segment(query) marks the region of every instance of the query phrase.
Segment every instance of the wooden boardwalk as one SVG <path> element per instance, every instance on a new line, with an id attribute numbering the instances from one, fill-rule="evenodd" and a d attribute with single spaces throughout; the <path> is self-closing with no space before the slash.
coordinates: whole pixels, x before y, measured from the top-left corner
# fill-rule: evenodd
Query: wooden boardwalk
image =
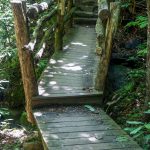
<path id="1" fill-rule="evenodd" d="M 94 90 L 94 86 L 99 57 L 98 57 L 95 52 L 96 38 L 95 27 L 78 26 L 73 28 L 73 29 L 67 36 L 64 47 L 63 51 L 56 54 L 51 58 L 47 67 L 43 73 L 40 80 L 39 85 L 39 92 L 40 96 L 33 98 L 33 105 L 35 106 L 43 104 L 79 104 L 83 104 L 87 103 L 92 104 L 100 104 L 100 97 L 103 92 L 99 92 Z"/>
<path id="2" fill-rule="evenodd" d="M 58 53 L 53 56 L 44 72 L 41 77 L 39 84 L 39 90 L 40 96 L 33 98 L 33 106 L 43 106 L 41 107 L 34 108 L 34 116 L 43 140 L 45 150 L 114 150 L 123 150 L 141 150 L 141 148 L 109 117 L 98 107 L 90 110 L 83 105 L 88 104 L 100 104 L 101 102 L 102 91 L 100 92 L 94 90 L 94 85 L 96 74 L 97 67 L 99 58 L 95 53 L 95 41 L 96 37 L 94 27 L 76 26 L 67 36 L 65 43 L 63 52 Z M 65 104 L 69 104 L 71 106 L 62 106 Z M 50 104 L 57 104 L 57 107 L 53 105 Z M 70 104 L 79 104 L 74 106 Z M 48 107 L 44 107 L 45 104 Z"/>
<path id="3" fill-rule="evenodd" d="M 137 143 L 132 140 L 119 126 L 98 107 L 93 111 L 92 112 L 83 106 L 73 107 L 70 106 L 66 107 L 58 106 L 60 107 L 52 107 L 40 109 L 38 109 L 34 111 L 34 115 L 43 139 L 44 147 L 45 145 L 45 150 L 78 150 L 122 150 L 120 149 L 129 150 L 142 150 L 137 144 Z"/>

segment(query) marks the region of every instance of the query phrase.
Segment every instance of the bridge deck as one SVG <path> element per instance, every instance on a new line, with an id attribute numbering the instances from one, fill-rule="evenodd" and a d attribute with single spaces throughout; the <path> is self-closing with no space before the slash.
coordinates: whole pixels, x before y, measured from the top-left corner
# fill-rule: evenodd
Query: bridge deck
<path id="1" fill-rule="evenodd" d="M 109 117 L 98 107 L 94 109 L 89 110 L 83 106 L 79 106 L 74 107 L 70 106 L 59 106 L 55 107 L 54 105 L 46 108 L 34 108 L 34 116 L 43 140 L 45 146 L 45 150 L 98 150 L 110 150 L 114 149 L 121 150 L 121 149 L 128 150 L 142 150 L 123 130 Z M 53 56 L 43 74 L 39 83 L 39 88 L 40 96 L 33 98 L 33 106 L 39 106 L 51 104 L 100 104 L 100 97 L 102 93 L 94 90 L 94 83 L 98 61 L 98 57 L 95 53 L 95 33 L 94 28 L 90 27 L 75 27 L 73 31 L 69 33 L 68 38 L 64 47 L 64 51 L 57 54 Z"/>
<path id="2" fill-rule="evenodd" d="M 73 28 L 73 29 L 67 36 L 64 47 L 63 51 L 56 54 L 51 58 L 47 67 L 41 77 L 39 84 L 39 92 L 40 96 L 33 98 L 33 105 L 50 104 L 71 104 L 96 103 L 100 103 L 100 97 L 103 93 L 94 90 L 94 85 L 96 73 L 98 62 L 98 57 L 95 52 L 96 39 L 96 35 L 94 27 L 78 26 Z"/>
<path id="3" fill-rule="evenodd" d="M 142 150 L 137 144 L 137 143 L 132 140 L 119 126 L 98 107 L 93 111 L 92 109 L 92 112 L 83 106 L 79 106 L 73 107 L 70 106 L 66 107 L 58 106 L 60 107 L 52 107 L 39 109 L 34 111 L 34 115 L 44 142 L 45 150 L 49 149 L 50 150 L 122 150 L 120 149 L 129 150 Z"/>

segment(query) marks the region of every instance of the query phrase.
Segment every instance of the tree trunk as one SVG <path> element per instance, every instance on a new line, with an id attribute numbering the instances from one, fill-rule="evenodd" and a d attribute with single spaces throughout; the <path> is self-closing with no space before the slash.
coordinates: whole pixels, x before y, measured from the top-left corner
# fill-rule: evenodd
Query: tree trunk
<path id="1" fill-rule="evenodd" d="M 146 65 L 147 69 L 146 74 L 146 100 L 145 105 L 146 109 L 148 106 L 148 102 L 150 102 L 150 1 L 148 0 L 147 1 L 147 8 L 148 12 L 147 10 L 148 16 L 148 23 L 147 38 L 147 51 L 148 49 L 147 58 Z"/>
<path id="2" fill-rule="evenodd" d="M 25 95 L 26 103 L 26 109 L 28 120 L 29 122 L 34 123 L 34 120 L 32 112 L 32 96 L 38 95 L 37 83 L 36 80 L 34 67 L 31 53 L 28 51 L 24 51 L 23 49 L 24 45 L 28 44 L 29 40 L 27 25 L 27 22 L 25 12 L 25 3 L 21 1 L 12 0 L 11 3 L 14 16 L 14 23 L 17 45 L 18 53 L 20 64 L 22 76 L 23 83 Z"/>
<path id="3" fill-rule="evenodd" d="M 58 0 L 58 5 L 59 9 L 58 7 L 57 18 L 57 27 L 55 33 L 55 52 L 57 52 L 63 49 L 63 39 L 64 25 L 64 20 L 65 6 L 65 1 L 63 0 Z"/>
<path id="4" fill-rule="evenodd" d="M 98 68 L 97 75 L 95 83 L 95 89 L 99 90 L 100 91 L 104 91 L 105 85 L 105 83 L 106 79 L 109 66 L 111 55 L 112 46 L 113 36 L 117 27 L 116 27 L 118 20 L 119 13 L 120 7 L 120 3 L 118 2 L 113 2 L 115 3 L 110 3 L 110 8 L 111 16 L 107 23 L 106 31 L 105 44 L 105 49 L 101 56 L 100 57 L 99 65 Z"/>

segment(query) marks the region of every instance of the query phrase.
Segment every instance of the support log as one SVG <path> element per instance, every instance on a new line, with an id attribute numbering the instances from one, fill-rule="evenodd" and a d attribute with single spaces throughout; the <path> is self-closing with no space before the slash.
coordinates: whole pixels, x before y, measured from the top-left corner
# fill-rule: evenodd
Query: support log
<path id="1" fill-rule="evenodd" d="M 41 31 L 43 34 L 43 30 L 42 28 L 45 24 L 46 22 L 50 21 L 51 18 L 56 14 L 57 10 L 57 6 L 55 7 L 54 7 L 52 11 L 48 14 L 44 16 L 40 19 L 38 20 L 37 25 L 33 33 L 33 35 L 32 40 L 27 44 L 29 45 L 25 45 L 24 49 L 30 51 L 35 51 L 33 50 L 37 49 L 38 46 L 40 42 L 41 38 L 38 37 L 41 37 Z"/>
<path id="2" fill-rule="evenodd" d="M 35 56 L 35 60 L 37 64 L 38 62 L 41 58 L 44 53 L 46 47 L 48 43 L 46 42 L 49 42 L 50 38 L 52 38 L 53 35 L 54 37 L 54 32 L 56 28 L 57 23 L 56 23 L 52 25 L 45 33 L 39 45 L 39 49 Z"/>
<path id="3" fill-rule="evenodd" d="M 108 19 L 110 15 L 110 13 L 108 5 L 107 0 L 98 0 L 98 14 L 99 18 L 103 21 Z"/>
<path id="4" fill-rule="evenodd" d="M 23 83 L 25 95 L 26 103 L 26 109 L 28 120 L 29 122 L 34 123 L 34 120 L 32 112 L 32 102 L 31 100 L 33 96 L 38 95 L 38 92 L 36 79 L 34 67 L 31 53 L 28 51 L 24 51 L 23 49 L 24 45 L 28 44 L 29 40 L 28 32 L 27 27 L 27 21 L 25 11 L 25 3 L 21 3 L 23 2 L 20 0 L 11 0 L 12 12 L 13 10 L 14 18 L 14 24 L 16 37 L 18 53 L 20 64 L 22 76 Z"/>
<path id="5" fill-rule="evenodd" d="M 120 2 L 112 2 L 114 3 L 110 3 L 110 8 L 111 16 L 107 23 L 106 33 L 105 42 L 105 49 L 101 56 L 100 57 L 99 65 L 98 67 L 97 76 L 95 82 L 95 89 L 99 90 L 100 91 L 104 91 L 106 79 L 108 71 L 110 60 L 111 56 L 112 48 L 113 37 L 117 27 L 116 27 L 118 23 L 117 24 L 118 20 L 119 13 L 120 7 Z"/>
<path id="6" fill-rule="evenodd" d="M 27 17 L 31 19 L 37 19 L 39 14 L 48 9 L 54 2 L 54 0 L 49 0 L 47 1 L 39 3 L 41 4 L 36 3 L 32 5 L 30 5 L 27 11 Z"/>
<path id="7" fill-rule="evenodd" d="M 96 25 L 96 31 L 97 35 L 96 46 L 96 51 L 97 55 L 102 55 L 103 52 L 105 48 L 105 33 L 107 21 L 110 16 L 110 11 L 108 9 L 108 5 L 107 0 L 98 0 L 98 17 Z"/>
<path id="8" fill-rule="evenodd" d="M 63 39 L 64 25 L 64 20 L 65 6 L 65 0 L 56 0 L 58 1 L 58 5 L 57 18 L 57 27 L 55 33 L 55 43 L 54 48 L 55 46 L 55 52 L 57 52 L 63 49 Z"/>

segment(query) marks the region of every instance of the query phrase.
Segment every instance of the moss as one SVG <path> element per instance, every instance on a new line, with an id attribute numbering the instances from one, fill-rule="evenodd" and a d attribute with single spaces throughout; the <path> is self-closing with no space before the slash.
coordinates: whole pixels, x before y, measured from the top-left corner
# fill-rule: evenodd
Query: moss
<path id="1" fill-rule="evenodd" d="M 27 114 L 28 113 L 24 112 L 21 114 L 20 121 L 20 122 L 22 125 L 29 126 L 30 124 L 27 119 Z"/>

